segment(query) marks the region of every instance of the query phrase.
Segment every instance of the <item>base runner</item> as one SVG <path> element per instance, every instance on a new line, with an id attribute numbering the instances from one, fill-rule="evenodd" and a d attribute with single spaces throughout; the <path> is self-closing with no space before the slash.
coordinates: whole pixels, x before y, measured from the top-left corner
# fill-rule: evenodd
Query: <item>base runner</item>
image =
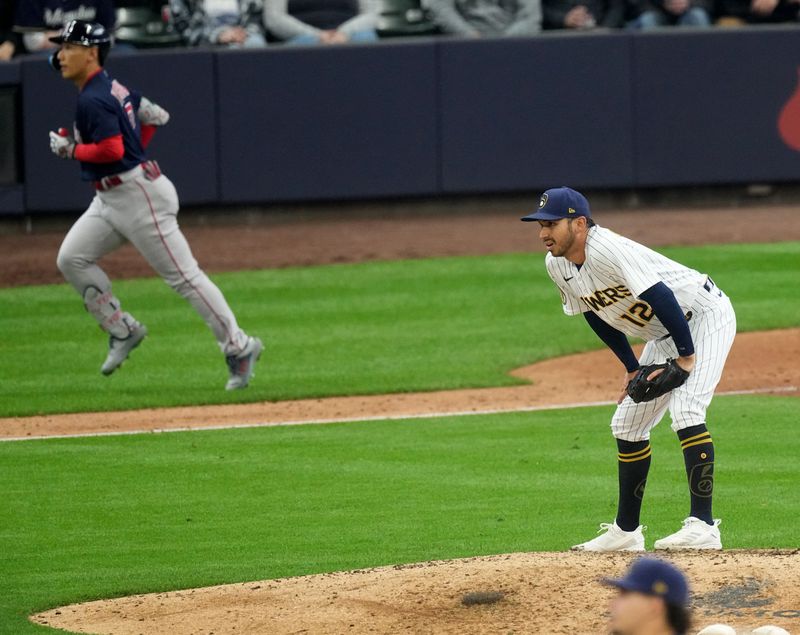
<path id="1" fill-rule="evenodd" d="M 712 515 L 715 452 L 712 438 L 706 426 L 706 413 L 736 333 L 736 319 L 730 301 L 710 277 L 671 260 L 650 249 L 595 224 L 586 198 L 574 189 L 561 187 L 548 190 L 540 197 L 539 209 L 521 220 L 539 222 L 539 236 L 548 251 L 545 261 L 547 272 L 560 291 L 564 312 L 570 316 L 582 314 L 592 329 L 624 364 L 627 374 L 610 427 L 617 443 L 619 493 L 617 514 L 614 522 L 600 525 L 602 533 L 592 540 L 573 546 L 573 550 L 600 551 L 644 551 L 644 539 L 640 514 L 651 458 L 650 434 L 668 409 L 683 453 L 689 488 L 690 512 L 677 533 L 655 541 L 655 549 L 722 549 L 719 522 Z M 647 341 L 641 357 L 637 360 L 625 336 L 633 336 Z"/>
<path id="2" fill-rule="evenodd" d="M 110 77 L 102 68 L 111 43 L 110 36 L 103 25 L 74 19 L 52 41 L 61 46 L 50 62 L 65 79 L 72 81 L 79 91 L 73 138 L 65 128 L 49 134 L 51 149 L 59 158 L 79 160 L 83 179 L 93 183 L 96 193 L 91 205 L 72 227 L 62 243 L 57 259 L 58 268 L 82 297 L 87 310 L 109 335 L 109 351 L 100 371 L 105 375 L 112 374 L 147 335 L 147 329 L 129 313 L 122 310 L 120 301 L 114 296 L 109 278 L 97 264 L 98 259 L 130 241 L 161 277 L 193 306 L 209 326 L 226 358 L 229 374 L 226 390 L 246 388 L 253 374 L 253 368 L 263 349 L 262 341 L 243 332 L 222 293 L 199 267 L 177 223 L 179 204 L 174 185 L 160 170 L 156 162 L 147 160 L 145 150 L 157 127 L 167 123 L 169 115 L 164 109 Z"/>

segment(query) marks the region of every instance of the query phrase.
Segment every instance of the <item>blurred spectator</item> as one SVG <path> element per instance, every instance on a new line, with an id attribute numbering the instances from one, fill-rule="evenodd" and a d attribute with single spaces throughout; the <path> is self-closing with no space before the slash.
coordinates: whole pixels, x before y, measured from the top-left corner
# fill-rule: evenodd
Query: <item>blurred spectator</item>
<path id="1" fill-rule="evenodd" d="M 604 579 L 603 583 L 617 588 L 619 592 L 610 604 L 610 632 L 616 635 L 662 635 L 666 634 L 685 635 L 690 627 L 689 594 L 688 583 L 684 574 L 672 564 L 659 559 L 644 557 L 633 562 L 622 579 Z"/>
<path id="2" fill-rule="evenodd" d="M 114 0 L 116 8 L 115 50 L 122 46 L 129 50 L 179 46 L 183 44 L 183 38 L 174 27 L 171 13 L 167 4 L 167 0 Z"/>
<path id="3" fill-rule="evenodd" d="M 2 0 L 2 5 L 0 5 L 0 62 L 9 60 L 17 53 L 21 52 L 21 43 L 19 35 L 13 32 L 14 18 L 14 3 L 10 0 Z"/>
<path id="4" fill-rule="evenodd" d="M 115 11 L 111 0 L 17 0 L 14 30 L 21 33 L 25 49 L 30 53 L 55 51 L 57 45 L 49 41 L 49 38 L 59 35 L 64 25 L 75 18 L 93 22 L 98 22 L 112 33 L 115 23 Z"/>
<path id="5" fill-rule="evenodd" d="M 544 29 L 589 29 L 597 27 L 610 28 L 619 28 L 624 26 L 625 11 L 626 7 L 625 0 L 542 0 L 543 24 Z"/>
<path id="6" fill-rule="evenodd" d="M 790 22 L 796 22 L 800 17 L 800 0 L 717 0 L 716 11 L 718 18 L 717 23 L 721 26 L 739 26 L 747 24 L 756 24 Z"/>
<path id="7" fill-rule="evenodd" d="M 264 0 L 264 22 L 267 29 L 273 36 L 282 41 L 294 44 L 340 44 L 350 42 L 367 42 L 376 40 L 377 7 L 374 0 Z"/>
<path id="8" fill-rule="evenodd" d="M 377 15 L 377 23 L 376 30 L 380 38 L 393 37 L 403 37 L 433 35 L 439 34 L 440 30 L 434 21 L 429 10 L 423 6 L 422 0 L 380 0 Z"/>
<path id="9" fill-rule="evenodd" d="M 168 0 L 175 27 L 181 35 L 185 43 L 190 46 L 223 46 L 239 48 L 259 48 L 267 45 L 262 26 L 262 6 L 260 0 Z"/>
<path id="10" fill-rule="evenodd" d="M 712 9 L 712 0 L 638 0 L 638 16 L 628 26 L 637 29 L 648 29 L 673 26 L 707 27 L 711 25 L 710 13 Z"/>
<path id="11" fill-rule="evenodd" d="M 530 36 L 540 32 L 542 23 L 542 11 L 541 0 L 428 0 L 427 4 L 442 32 L 469 37 L 517 36 Z"/>

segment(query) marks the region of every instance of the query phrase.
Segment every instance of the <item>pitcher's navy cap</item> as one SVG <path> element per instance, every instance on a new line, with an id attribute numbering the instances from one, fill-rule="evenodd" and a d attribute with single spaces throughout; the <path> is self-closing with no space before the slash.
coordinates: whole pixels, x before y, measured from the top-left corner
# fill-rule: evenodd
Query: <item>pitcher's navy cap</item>
<path id="1" fill-rule="evenodd" d="M 605 584 L 626 590 L 663 598 L 669 604 L 684 607 L 689 603 L 689 592 L 687 580 L 683 573 L 673 565 L 665 561 L 653 558 L 639 558 L 629 568 L 624 578 L 618 579 L 605 578 L 601 581 Z"/>
<path id="2" fill-rule="evenodd" d="M 573 218 L 581 216 L 591 218 L 591 213 L 588 201 L 582 194 L 568 187 L 563 186 L 545 191 L 540 198 L 539 209 L 535 212 L 521 218 L 522 221 L 535 221 L 539 220 L 552 221 L 559 220 L 563 218 Z"/>

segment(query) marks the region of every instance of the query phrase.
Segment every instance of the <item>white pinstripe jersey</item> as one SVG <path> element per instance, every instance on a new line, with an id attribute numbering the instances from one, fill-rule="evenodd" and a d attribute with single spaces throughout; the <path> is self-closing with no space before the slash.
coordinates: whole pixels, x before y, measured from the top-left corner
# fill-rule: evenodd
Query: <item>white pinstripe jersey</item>
<path id="1" fill-rule="evenodd" d="M 668 331 L 655 315 L 651 307 L 637 296 L 660 281 L 673 291 L 677 301 L 684 313 L 689 311 L 707 276 L 680 264 L 642 245 L 599 226 L 589 228 L 585 247 L 586 259 L 580 269 L 564 257 L 555 257 L 548 253 L 545 262 L 548 274 L 560 290 L 564 312 L 568 315 L 577 315 L 591 310 L 612 327 L 626 334 L 648 341 L 668 336 Z"/>

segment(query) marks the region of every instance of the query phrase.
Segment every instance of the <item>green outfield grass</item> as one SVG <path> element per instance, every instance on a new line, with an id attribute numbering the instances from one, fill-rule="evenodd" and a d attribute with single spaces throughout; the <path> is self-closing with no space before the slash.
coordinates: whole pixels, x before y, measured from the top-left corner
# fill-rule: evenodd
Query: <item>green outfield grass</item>
<path id="1" fill-rule="evenodd" d="M 83 309 L 80 298 L 66 285 L 0 289 L 0 416 L 287 399 L 350 394 L 366 394 L 514 384 L 508 370 L 549 357 L 603 346 L 581 319 L 562 316 L 558 292 L 545 274 L 542 254 L 507 255 L 384 262 L 222 274 L 213 276 L 232 304 L 244 329 L 263 338 L 268 348 L 250 389 L 232 394 L 223 391 L 227 370 L 209 330 L 189 306 L 158 279 L 119 281 L 114 287 L 126 307 L 148 326 L 151 335 L 123 368 L 108 379 L 99 374 L 107 340 Z M 663 249 L 666 254 L 711 275 L 734 301 L 741 331 L 800 325 L 800 298 L 797 293 L 797 276 L 800 269 L 800 242 Z"/>
<path id="2" fill-rule="evenodd" d="M 425 560 L 520 551 L 561 550 L 593 536 L 599 522 L 609 522 L 614 517 L 616 494 L 616 449 L 608 428 L 611 407 L 330 425 L 0 443 L 0 490 L 3 494 L 0 533 L 0 634 L 44 631 L 25 622 L 27 614 L 62 604 L 105 597 Z M 796 519 L 800 514 L 796 485 L 800 440 L 796 433 L 797 399 L 775 397 L 725 397 L 716 399 L 708 413 L 717 451 L 716 515 L 722 517 L 725 547 L 797 547 Z M 682 456 L 675 436 L 664 421 L 653 433 L 654 459 L 644 505 L 647 543 L 677 529 L 688 507 Z"/>

